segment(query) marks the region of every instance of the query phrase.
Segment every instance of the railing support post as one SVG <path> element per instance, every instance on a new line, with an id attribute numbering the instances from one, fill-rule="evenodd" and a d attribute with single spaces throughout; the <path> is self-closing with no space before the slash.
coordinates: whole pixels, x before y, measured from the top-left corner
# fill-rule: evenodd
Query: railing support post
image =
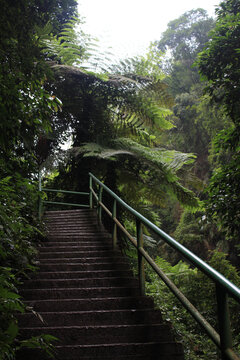
<path id="1" fill-rule="evenodd" d="M 228 359 L 228 358 L 225 353 L 226 350 L 232 348 L 232 341 L 231 330 L 229 313 L 228 300 L 228 296 L 225 290 L 220 286 L 216 284 L 216 289 L 217 307 L 218 319 L 219 331 L 221 348 L 222 358 L 224 360 Z"/>
<path id="2" fill-rule="evenodd" d="M 142 223 L 137 218 L 136 222 L 137 232 L 137 241 L 138 259 L 138 263 L 139 279 L 140 293 L 141 295 L 145 295 L 145 278 L 144 263 L 144 259 L 142 255 L 139 251 L 140 248 L 143 248 L 143 234 Z"/>
<path id="3" fill-rule="evenodd" d="M 103 189 L 101 185 L 99 189 L 98 200 L 98 219 L 100 223 L 102 220 L 102 208 L 100 204 L 101 201 L 102 203 L 102 195 Z"/>
<path id="4" fill-rule="evenodd" d="M 117 212 L 117 202 L 114 198 L 112 213 L 113 225 L 112 236 L 112 240 L 113 250 L 116 250 L 117 244 L 117 225 L 114 220 L 115 218 L 116 220 Z"/>
<path id="5" fill-rule="evenodd" d="M 92 187 L 93 183 L 91 175 L 90 174 L 89 181 L 89 205 L 91 210 L 93 207 L 93 198 Z"/>
<path id="6" fill-rule="evenodd" d="M 39 169 L 38 179 L 39 177 L 39 190 L 38 205 L 38 217 L 40 221 L 42 217 L 42 207 L 43 205 L 41 195 L 42 188 L 41 183 L 41 172 Z"/>

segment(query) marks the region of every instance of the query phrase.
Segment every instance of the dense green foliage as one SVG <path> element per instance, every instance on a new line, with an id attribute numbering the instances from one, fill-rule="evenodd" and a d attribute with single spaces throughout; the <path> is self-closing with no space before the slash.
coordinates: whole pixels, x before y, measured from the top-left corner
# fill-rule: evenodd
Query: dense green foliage
<path id="1" fill-rule="evenodd" d="M 238 37 L 239 15 L 237 11 L 237 3 L 225 1 L 217 11 L 218 17 L 216 23 L 212 19 L 208 18 L 205 11 L 201 9 L 193 10 L 183 15 L 179 18 L 169 23 L 168 28 L 163 34 L 161 40 L 154 45 L 162 49 L 167 48 L 171 55 L 169 61 L 171 66 L 166 69 L 172 93 L 176 95 L 173 110 L 174 115 L 173 122 L 177 126 L 170 131 L 170 135 L 166 140 L 169 146 L 185 152 L 191 152 L 197 155 L 196 163 L 194 167 L 194 173 L 207 184 L 211 177 L 209 187 L 205 193 L 199 192 L 199 196 L 204 199 L 210 217 L 207 222 L 216 222 L 218 229 L 224 232 L 225 243 L 220 247 L 227 251 L 232 261 L 238 265 L 237 253 L 233 245 L 238 243 L 239 225 L 238 217 L 236 213 L 239 204 L 238 197 L 238 177 L 239 140 L 237 120 L 239 113 L 239 94 L 238 46 Z M 179 87 L 176 79 L 181 79 L 179 84 L 185 84 L 185 74 L 190 74 L 187 78 L 187 86 Z M 198 68 L 204 76 L 204 82 L 200 82 L 200 78 L 197 72 Z M 223 234 L 219 232 L 218 237 L 223 240 Z M 222 49 L 227 49 L 222 56 Z M 201 226 L 197 227 L 201 234 Z M 198 61 L 197 55 L 201 51 Z M 177 68 L 181 65 L 181 71 Z"/>
<path id="2" fill-rule="evenodd" d="M 128 67 L 122 67 L 115 68 L 115 74 L 109 74 L 104 78 L 85 72 L 81 69 L 58 64 L 53 66 L 55 77 L 54 91 L 63 101 L 63 111 L 52 119 L 56 129 L 70 131 L 72 138 L 72 148 L 68 153 L 67 162 L 60 164 L 60 172 L 59 177 L 55 179 L 55 186 L 64 186 L 66 179 L 70 179 L 76 190 L 88 187 L 88 171 L 94 168 L 94 172 L 110 184 L 111 188 L 116 184 L 115 191 L 120 191 L 124 185 L 129 186 L 134 182 L 137 188 L 141 189 L 143 195 L 135 205 L 141 204 L 141 199 L 148 198 L 152 190 L 151 200 L 156 199 L 157 203 L 162 202 L 166 193 L 172 194 L 180 201 L 190 206 L 198 206 L 197 200 L 192 192 L 185 188 L 180 173 L 185 166 L 193 162 L 194 155 L 164 150 L 159 134 L 173 127 L 167 117 L 170 113 L 169 106 L 173 103 L 165 84 L 159 80 L 159 75 L 146 77 L 140 74 L 148 64 L 143 58 L 138 61 L 135 59 L 128 62 Z M 132 192 L 128 191 L 127 199 L 131 198 Z M 113 177 L 113 167 L 115 171 L 115 181 Z M 57 130 L 56 136 L 62 135 Z M 138 73 L 134 73 L 136 68 Z"/>
<path id="3" fill-rule="evenodd" d="M 48 91 L 44 90 L 44 83 L 50 75 L 41 47 L 39 34 L 46 25 L 51 22 L 51 28 L 49 32 L 56 34 L 62 29 L 64 22 L 69 20 L 76 12 L 76 1 L 46 1 L 22 0 L 12 1 L 2 0 L 1 4 L 0 25 L 1 36 L 0 41 L 0 173 L 0 234 L 1 238 L 0 251 L 1 268 L 0 281 L 0 359 L 14 359 L 16 350 L 25 346 L 29 347 L 36 346 L 51 352 L 51 346 L 46 345 L 48 341 L 52 341 L 51 337 L 41 337 L 22 342 L 18 341 L 18 328 L 14 313 L 24 311 L 24 307 L 18 292 L 19 285 L 28 272 L 34 269 L 35 244 L 41 235 L 36 217 L 37 193 L 36 181 L 38 170 L 38 162 L 36 156 L 36 144 L 41 135 L 50 131 L 49 118 L 56 109 L 58 104 Z"/>
<path id="4" fill-rule="evenodd" d="M 215 102 L 223 104 L 224 110 L 234 124 L 228 129 L 219 133 L 214 142 L 214 154 L 217 158 L 215 169 L 208 188 L 208 196 L 207 207 L 210 215 L 221 227 L 229 241 L 229 251 L 234 252 L 234 246 L 238 244 L 240 226 L 238 209 L 240 204 L 239 191 L 239 173 L 240 165 L 239 150 L 240 102 L 240 90 L 239 86 L 240 76 L 239 46 L 240 26 L 240 6 L 239 1 L 229 1 L 222 2 L 217 12 L 217 20 L 215 29 L 211 32 L 211 42 L 207 43 L 206 47 L 203 52 L 199 54 L 198 64 L 201 73 L 208 81 L 207 91 Z"/>
<path id="5" fill-rule="evenodd" d="M 167 75 L 171 90 L 175 97 L 174 113 L 173 122 L 176 126 L 165 139 L 167 145 L 182 151 L 195 153 L 197 157 L 194 173 L 208 185 L 203 193 L 200 187 L 198 194 L 203 201 L 202 210 L 192 214 L 187 210 L 182 211 L 178 208 L 180 220 L 177 227 L 173 230 L 173 236 L 181 243 L 204 259 L 208 260 L 208 251 L 217 249 L 212 265 L 224 274 L 226 264 L 224 256 L 239 268 L 239 218 L 238 214 L 239 202 L 239 94 L 239 1 L 223 1 L 217 11 L 217 18 L 216 23 L 207 17 L 201 9 L 194 10 L 171 22 L 159 42 L 155 43 L 158 48 L 168 50 L 166 61 L 160 63 Z M 181 329 L 184 339 L 189 339 L 186 349 L 189 359 L 198 358 L 216 357 L 214 346 L 211 351 L 208 342 L 197 329 L 197 338 L 188 320 L 182 319 L 184 312 L 178 309 L 176 314 L 171 314 L 173 322 L 176 316 L 189 326 Z M 156 248 L 163 258 L 168 260 L 178 268 L 180 259 L 173 251 L 161 243 Z M 195 289 L 185 280 L 190 291 L 187 295 L 191 301 L 196 292 L 201 299 L 200 291 L 204 289 L 204 279 L 199 277 L 199 292 Z M 176 208 L 172 203 L 167 211 L 173 211 L 172 224 L 176 221 Z M 226 274 L 229 278 L 235 270 L 229 264 L 229 270 Z M 239 326 L 238 319 L 235 319 L 233 328 Z M 154 293 L 160 285 L 155 284 L 152 288 Z M 204 294 L 208 302 L 211 291 Z M 170 303 L 169 312 L 173 303 L 166 298 L 166 304 Z M 168 268 L 169 274 L 174 273 L 174 268 Z M 197 72 L 200 68 L 201 75 L 201 81 Z M 191 342 L 195 343 L 195 349 L 191 347 Z M 199 30 L 196 37 L 195 29 Z M 179 278 L 174 278 L 177 283 Z M 203 315 L 205 311 L 203 306 Z"/>
<path id="6" fill-rule="evenodd" d="M 41 236 L 41 228 L 36 216 L 37 202 L 37 178 L 39 170 L 47 175 L 45 181 L 51 186 L 83 191 L 88 189 L 88 172 L 92 171 L 131 205 L 152 221 L 175 236 L 178 241 L 204 258 L 238 285 L 240 276 L 230 262 L 240 264 L 236 248 L 240 231 L 239 212 L 239 183 L 240 179 L 239 142 L 240 111 L 239 68 L 240 7 L 238 0 L 226 0 L 219 6 L 216 23 L 203 9 L 193 10 L 170 22 L 161 39 L 153 45 L 146 56 L 124 61 L 107 69 L 103 60 L 91 49 L 92 39 L 81 31 L 81 21 L 77 16 L 75 0 L 25 0 L 11 1 L 3 0 L 0 18 L 0 175 L 0 261 L 0 359 L 14 359 L 15 350 L 24 346 L 43 348 L 51 353 L 51 337 L 30 339 L 26 342 L 18 342 L 18 328 L 14 313 L 25 309 L 18 292 L 18 287 L 29 271 L 35 269 L 35 245 Z M 162 255 L 157 262 L 205 315 L 215 326 L 215 299 L 212 304 L 213 287 L 200 272 L 183 263 L 175 254 L 145 230 L 144 239 L 152 256 Z M 154 296 L 166 319 L 170 319 L 184 342 L 188 359 L 215 357 L 215 349 L 153 274 L 148 271 L 149 291 Z M 234 334 L 239 333 L 239 320 L 233 315 Z M 133 223 L 120 213 L 122 219 L 134 233 Z M 67 141 L 71 142 L 71 148 L 63 152 L 60 145 Z M 236 304 L 231 303 L 233 314 L 237 314 Z M 202 193 L 203 185 L 209 182 L 207 190 Z M 95 73 L 85 69 L 88 60 L 88 69 L 97 69 Z M 209 258 L 209 250 L 218 249 Z M 200 210 L 198 196 L 203 200 Z M 200 81 L 199 68 L 204 81 Z M 227 260 L 221 251 L 227 252 Z"/>
<path id="7" fill-rule="evenodd" d="M 158 276 L 149 269 L 147 273 L 149 281 L 147 288 L 148 293 L 154 297 L 155 304 L 161 309 L 164 319 L 172 324 L 177 334 L 184 344 L 186 360 L 205 359 L 210 359 L 214 360 L 217 358 L 216 347 L 205 335 L 202 329 L 176 299 L 163 282 L 159 280 Z M 205 275 L 196 269 L 192 269 L 189 265 L 181 261 L 173 266 L 165 260 L 157 256 L 156 262 L 160 268 L 164 271 L 198 310 L 203 314 L 206 319 L 212 326 L 217 327 L 217 308 L 215 296 L 215 285 Z M 215 251 L 210 254 L 209 264 L 228 278 L 239 287 L 240 283 L 240 277 L 238 271 L 225 259 L 225 255 L 221 252 Z M 239 332 L 238 305 L 232 300 L 230 307 L 234 343 L 236 351 L 239 351 Z"/>

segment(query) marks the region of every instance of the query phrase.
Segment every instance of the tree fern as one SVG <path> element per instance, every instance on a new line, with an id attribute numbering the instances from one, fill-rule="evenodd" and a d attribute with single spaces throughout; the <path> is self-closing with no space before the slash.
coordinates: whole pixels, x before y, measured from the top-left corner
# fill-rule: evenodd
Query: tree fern
<path id="1" fill-rule="evenodd" d="M 111 142 L 112 147 L 108 148 L 98 144 L 90 143 L 84 145 L 73 150 L 76 156 L 80 154 L 84 157 L 95 157 L 111 161 L 116 161 L 118 156 L 131 157 L 136 158 L 142 170 L 145 170 L 145 176 L 139 176 L 138 181 L 144 189 L 145 196 L 151 199 L 153 204 L 162 204 L 165 198 L 167 193 L 173 195 L 182 203 L 189 206 L 198 206 L 198 202 L 193 192 L 187 189 L 180 183 L 180 179 L 177 173 L 184 165 L 191 164 L 194 160 L 194 154 L 186 154 L 175 151 L 171 151 L 162 149 L 152 149 L 142 145 L 128 138 L 118 138 Z M 131 176 L 135 179 L 135 186 L 136 188 L 136 177 L 133 172 Z M 124 164 L 122 161 L 121 165 L 124 170 Z M 138 193 L 139 197 L 141 194 L 141 189 Z"/>
<path id="2" fill-rule="evenodd" d="M 117 71 L 113 73 L 105 72 L 99 74 L 87 71 L 83 64 L 85 59 L 91 59 L 87 49 L 87 38 L 83 36 L 82 47 L 77 48 L 77 37 L 73 29 L 73 23 L 69 23 L 59 37 L 48 43 L 48 49 L 56 50 L 56 62 L 51 65 L 55 76 L 55 89 L 57 96 L 63 100 L 63 111 L 53 120 L 57 122 L 60 118 L 62 123 L 72 129 L 74 147 L 70 153 L 80 161 L 85 158 L 94 159 L 100 159 L 107 162 L 115 161 L 116 169 L 127 170 L 138 183 L 140 193 L 154 202 L 160 204 L 165 197 L 166 193 L 174 195 L 180 201 L 191 206 L 197 206 L 197 201 L 193 193 L 187 190 L 180 181 L 179 172 L 184 165 L 191 164 L 194 160 L 194 155 L 167 150 L 156 146 L 151 140 L 155 137 L 155 133 L 170 129 L 174 126 L 168 118 L 171 113 L 172 99 L 168 92 L 167 87 L 164 83 L 161 75 L 155 68 L 152 74 L 144 73 L 143 69 L 149 61 L 129 60 L 125 61 L 125 70 Z M 133 165 L 133 169 L 129 169 L 129 162 Z M 66 113 L 70 114 L 66 122 Z M 123 61 L 120 67 L 124 67 Z"/>
<path id="3" fill-rule="evenodd" d="M 77 94 L 78 82 L 84 77 L 85 83 L 91 83 L 91 92 L 95 94 L 98 98 L 103 98 L 108 104 L 107 106 L 112 110 L 113 120 L 119 128 L 123 127 L 131 129 L 147 126 L 149 127 L 153 126 L 158 129 L 171 129 L 174 125 L 167 119 L 171 113 L 169 108 L 172 104 L 172 99 L 168 94 L 166 85 L 160 81 L 154 82 L 152 79 L 141 76 L 127 76 L 115 74 L 103 73 L 98 74 L 86 71 L 84 67 L 77 68 L 64 65 L 59 65 L 53 64 L 53 68 L 56 73 L 66 79 L 66 91 L 69 86 L 76 86 L 76 97 L 83 94 Z M 59 45 L 64 49 L 59 54 L 59 56 L 69 51 L 63 47 L 64 42 Z M 75 58 L 69 55 L 69 59 L 65 59 L 67 63 L 71 63 Z M 75 49 L 73 48 L 71 54 L 75 54 Z"/>

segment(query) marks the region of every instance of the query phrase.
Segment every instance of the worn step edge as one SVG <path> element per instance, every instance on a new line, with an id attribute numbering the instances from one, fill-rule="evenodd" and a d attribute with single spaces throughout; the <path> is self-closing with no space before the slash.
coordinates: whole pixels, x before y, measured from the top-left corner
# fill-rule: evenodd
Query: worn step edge
<path id="1" fill-rule="evenodd" d="M 17 316 L 20 327 L 37 327 L 41 325 L 50 326 L 52 323 L 55 326 L 84 326 L 84 327 L 88 326 L 119 325 L 147 325 L 162 324 L 162 318 L 160 312 L 156 310 L 142 309 L 119 309 L 117 310 L 103 310 L 81 311 L 42 312 L 44 311 L 38 312 L 38 316 L 32 312 L 28 313 L 20 314 Z M 42 319 L 44 323 L 42 325 Z"/>
<path id="2" fill-rule="evenodd" d="M 59 299 L 50 299 L 40 300 L 40 299 L 24 301 L 27 306 L 33 307 L 34 310 L 41 311 L 45 309 L 51 309 L 51 308 L 55 311 L 63 311 L 79 309 L 86 311 L 90 309 L 95 310 L 105 310 L 124 309 L 128 308 L 129 309 L 153 309 L 154 304 L 152 298 L 145 296 L 138 296 L 134 297 L 115 297 L 93 298 Z"/>
<path id="3" fill-rule="evenodd" d="M 44 262 L 51 261 L 57 261 L 61 262 L 66 261 L 71 262 L 71 260 L 75 262 L 75 261 L 79 259 L 80 261 L 87 262 L 87 260 L 91 261 L 91 263 L 95 259 L 102 260 L 102 262 L 106 262 L 113 261 L 122 260 L 119 262 L 127 262 L 128 260 L 124 257 L 120 255 L 117 254 L 112 256 L 107 256 L 107 253 L 103 256 L 96 254 L 88 254 L 90 253 L 83 254 L 85 253 L 77 254 L 72 253 L 67 256 L 69 257 L 65 257 L 57 256 L 55 258 L 53 253 L 51 257 L 45 257 L 37 258 L 36 260 L 43 263 Z"/>
<path id="4" fill-rule="evenodd" d="M 68 347 L 68 354 L 67 359 L 64 351 L 62 358 L 61 353 L 63 349 L 58 346 L 56 349 L 59 354 L 55 354 L 54 359 L 59 360 L 184 360 L 184 356 L 183 351 L 173 354 L 167 354 L 160 352 L 155 351 L 150 353 L 149 348 L 147 343 L 145 349 L 141 345 L 140 350 L 135 343 L 135 350 L 130 353 L 131 354 L 126 354 L 126 350 L 124 355 L 119 355 L 119 353 L 122 353 L 121 349 L 118 345 L 122 345 L 117 343 L 118 347 L 117 349 L 109 348 L 109 347 L 104 351 L 102 355 L 96 350 L 94 355 L 85 356 L 88 350 L 84 351 L 85 354 L 77 357 L 72 357 Z M 18 352 L 16 360 L 33 360 L 31 359 L 40 360 L 49 360 L 49 357 L 40 350 L 28 349 L 24 349 Z M 126 344 L 123 344 L 124 348 L 126 347 Z M 152 346 L 152 344 L 149 345 Z"/>
<path id="5" fill-rule="evenodd" d="M 138 280 L 134 277 L 116 277 L 108 277 L 106 278 L 97 278 L 63 279 L 42 279 L 26 280 L 21 288 L 24 289 L 33 289 L 42 288 L 46 289 L 59 288 L 74 288 L 78 287 L 80 288 L 89 287 L 94 287 L 119 286 L 125 286 L 125 285 L 129 286 L 133 285 L 138 286 Z"/>
<path id="6" fill-rule="evenodd" d="M 110 352 L 112 356 L 114 355 L 118 356 L 119 353 L 123 355 L 142 355 L 143 353 L 147 355 L 151 354 L 156 356 L 156 360 L 160 359 L 165 360 L 165 355 L 173 355 L 182 354 L 182 345 L 178 343 L 167 342 L 163 343 L 151 342 L 147 343 L 124 343 L 106 344 L 96 345 L 64 346 L 56 346 L 56 350 L 58 354 L 61 354 L 59 359 L 69 359 L 67 360 L 77 359 L 78 356 L 86 356 L 87 352 L 96 359 L 100 356 L 109 355 Z"/>
<path id="7" fill-rule="evenodd" d="M 143 343 L 152 341 L 159 342 L 173 342 L 170 330 L 161 324 L 146 325 L 138 324 L 134 325 L 122 325 L 84 326 L 71 326 L 37 327 L 21 328 L 21 335 L 22 339 L 32 336 L 37 336 L 42 333 L 47 333 L 58 338 L 59 340 L 59 345 L 91 345 L 110 344 L 118 342 L 122 343 L 141 342 Z"/>
<path id="8" fill-rule="evenodd" d="M 95 250 L 89 250 L 89 249 L 82 251 L 69 251 L 72 249 L 68 249 L 68 251 L 63 252 L 55 251 L 57 252 L 50 251 L 42 253 L 39 254 L 39 259 L 43 259 L 49 257 L 47 256 L 61 257 L 70 257 L 73 255 L 75 256 L 73 257 L 84 256 L 93 257 L 97 255 L 98 256 L 103 256 L 101 257 L 110 256 L 120 256 L 124 258 L 124 257 L 119 250 L 111 250 L 113 249 L 107 250 L 103 250 L 99 249 Z"/>
<path id="9" fill-rule="evenodd" d="M 88 248 L 95 247 L 100 248 L 102 245 L 102 247 L 106 246 L 107 247 L 111 247 L 112 245 L 112 241 L 108 239 L 105 241 L 94 241 L 90 239 L 91 240 L 85 241 L 86 240 L 82 241 L 82 240 L 79 242 L 69 240 L 65 241 L 44 240 L 38 248 L 49 248 L 49 246 L 53 247 L 67 247 L 71 246 L 76 247 L 90 247 Z"/>
<path id="10" fill-rule="evenodd" d="M 85 270 L 83 271 L 87 271 L 94 270 L 92 271 L 103 270 L 118 270 L 122 269 L 129 270 L 129 264 L 125 262 L 117 263 L 96 263 L 98 264 L 90 263 L 92 264 L 86 263 L 82 264 L 74 263 L 64 263 L 66 264 L 60 263 L 49 264 L 47 263 L 43 264 L 39 264 L 38 267 L 40 271 L 59 271 L 57 270 L 64 271 L 69 271 L 74 269 L 80 271 Z"/>
<path id="11" fill-rule="evenodd" d="M 134 296 L 139 295 L 139 287 L 128 287 L 122 286 L 124 287 L 93 287 L 81 289 L 77 288 L 70 288 L 38 289 L 25 289 L 20 291 L 20 295 L 26 300 L 41 299 L 50 299 L 77 298 L 81 297 L 85 298 L 92 297 L 107 297 L 112 296 L 110 297 L 125 296 L 123 297 L 130 296 Z"/>
<path id="12" fill-rule="evenodd" d="M 113 250 L 111 244 L 93 244 L 89 243 L 76 245 L 76 243 L 65 243 L 67 244 L 63 246 L 62 247 L 61 242 L 59 246 L 55 245 L 51 242 L 52 243 L 41 243 L 41 245 L 37 247 L 38 253 L 42 252 L 43 253 L 52 251 L 53 252 L 57 251 L 58 252 L 62 252 L 69 251 L 69 249 L 81 251 L 87 250 L 92 251 L 96 251 L 103 250 L 101 251 Z M 51 244 L 51 247 L 47 246 Z"/>
<path id="13" fill-rule="evenodd" d="M 34 274 L 33 273 L 32 280 L 36 279 L 40 280 L 41 279 L 72 279 L 101 278 L 105 278 L 120 277 L 120 276 L 124 278 L 133 276 L 133 274 L 131 270 L 99 270 L 95 271 L 64 271 L 66 272 L 61 271 L 56 273 L 57 272 L 38 272 Z"/>
<path id="14" fill-rule="evenodd" d="M 53 241 L 65 240 L 69 239 L 72 241 L 83 241 L 87 240 L 91 241 L 91 239 L 95 241 L 98 241 L 99 243 L 104 240 L 110 240 L 111 242 L 111 236 L 109 235 L 89 233 L 77 234 L 71 234 L 67 233 L 65 234 L 57 234 L 59 235 L 54 234 L 50 234 L 48 235 L 48 239 L 50 242 Z"/>

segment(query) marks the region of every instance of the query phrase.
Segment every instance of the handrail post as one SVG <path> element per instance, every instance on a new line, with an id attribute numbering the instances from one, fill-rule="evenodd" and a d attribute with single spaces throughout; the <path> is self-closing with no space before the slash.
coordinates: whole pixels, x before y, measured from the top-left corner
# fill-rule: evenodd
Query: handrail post
<path id="1" fill-rule="evenodd" d="M 114 220 L 115 218 L 116 220 L 117 212 L 117 203 L 116 199 L 114 199 L 112 213 L 113 224 L 112 237 L 112 241 L 113 249 L 115 250 L 117 246 L 117 225 Z"/>
<path id="2" fill-rule="evenodd" d="M 92 189 L 93 183 L 91 175 L 90 174 L 89 181 L 89 205 L 91 210 L 93 207 L 93 196 Z"/>
<path id="3" fill-rule="evenodd" d="M 144 259 L 142 255 L 139 251 L 139 248 L 143 248 L 143 234 L 142 223 L 137 218 L 136 222 L 137 234 L 137 240 L 138 258 L 138 262 L 139 280 L 140 294 L 143 295 L 145 295 L 145 278 L 144 263 Z"/>
<path id="4" fill-rule="evenodd" d="M 220 286 L 216 284 L 216 288 L 217 308 L 218 319 L 219 331 L 221 348 L 222 358 L 224 360 L 228 359 L 228 358 L 225 353 L 226 350 L 232 348 L 232 342 L 231 329 L 229 312 L 228 301 L 228 296 L 226 291 Z"/>
<path id="5" fill-rule="evenodd" d="M 41 172 L 39 169 L 38 179 L 39 177 L 39 191 L 38 206 L 38 216 L 39 220 L 41 220 L 42 214 L 42 204 L 43 206 L 42 201 L 41 194 L 42 190 L 41 179 Z"/>
<path id="6" fill-rule="evenodd" d="M 101 186 L 99 187 L 98 202 L 98 219 L 100 223 L 102 220 L 102 208 L 100 204 L 101 201 L 102 203 L 102 197 L 103 187 Z"/>

